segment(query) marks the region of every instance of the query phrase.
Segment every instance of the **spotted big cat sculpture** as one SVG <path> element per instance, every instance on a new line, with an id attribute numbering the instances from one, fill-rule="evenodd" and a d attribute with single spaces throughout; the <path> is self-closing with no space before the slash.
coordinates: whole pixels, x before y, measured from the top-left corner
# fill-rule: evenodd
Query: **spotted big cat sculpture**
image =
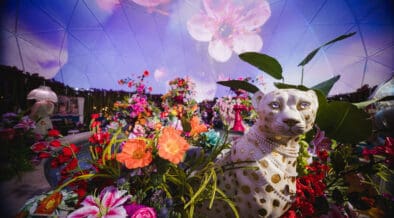
<path id="1" fill-rule="evenodd" d="M 223 166 L 233 165 L 238 166 L 218 174 L 218 186 L 234 203 L 241 218 L 253 217 L 279 217 L 289 209 L 295 197 L 296 189 L 296 161 L 299 149 L 299 136 L 307 132 L 313 127 L 318 107 L 318 100 L 314 90 L 304 91 L 293 89 L 280 89 L 264 94 L 260 91 L 254 94 L 252 101 L 259 118 L 248 132 L 234 142 L 231 148 L 217 163 Z M 228 205 L 223 201 L 217 200 L 209 210 L 206 203 L 198 214 L 204 217 L 235 217 Z"/>

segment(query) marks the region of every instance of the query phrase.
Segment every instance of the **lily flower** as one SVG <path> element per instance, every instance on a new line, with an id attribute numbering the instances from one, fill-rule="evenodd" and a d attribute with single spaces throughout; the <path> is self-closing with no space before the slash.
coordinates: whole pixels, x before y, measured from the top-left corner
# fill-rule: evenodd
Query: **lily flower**
<path id="1" fill-rule="evenodd" d="M 73 218 L 94 217 L 110 218 L 123 217 L 127 217 L 127 213 L 123 205 L 131 196 L 129 195 L 124 195 L 128 192 L 124 190 L 119 190 L 111 186 L 103 189 L 98 197 L 90 195 L 85 198 L 81 204 L 83 206 L 70 214 L 69 213 L 68 218 Z"/>

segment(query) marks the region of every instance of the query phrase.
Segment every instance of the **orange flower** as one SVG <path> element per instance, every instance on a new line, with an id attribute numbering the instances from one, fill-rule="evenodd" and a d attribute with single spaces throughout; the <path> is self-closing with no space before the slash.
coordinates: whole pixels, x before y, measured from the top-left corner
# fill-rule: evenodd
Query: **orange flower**
<path id="1" fill-rule="evenodd" d="M 155 131 L 156 130 L 160 130 L 162 127 L 162 123 L 161 122 L 157 122 L 154 126 Z"/>
<path id="2" fill-rule="evenodd" d="M 175 128 L 171 127 L 164 127 L 161 135 L 158 140 L 158 153 L 161 158 L 166 159 L 175 164 L 177 164 L 181 161 L 182 161 L 184 155 L 186 151 L 189 147 L 189 145 L 186 140 L 182 137 L 180 136 L 180 132 L 178 132 Z"/>
<path id="3" fill-rule="evenodd" d="M 194 136 L 203 132 L 207 132 L 208 130 L 206 126 L 207 125 L 201 124 L 200 123 L 200 119 L 196 116 L 195 116 L 191 119 L 190 123 L 191 127 L 190 136 Z"/>
<path id="4" fill-rule="evenodd" d="M 152 159 L 152 156 L 151 149 L 148 148 L 144 140 L 140 139 L 135 139 L 127 140 L 123 147 L 122 152 L 117 155 L 116 157 L 117 161 L 118 161 L 125 164 L 125 166 L 129 169 L 133 169 L 147 166 L 151 163 Z"/>
<path id="5" fill-rule="evenodd" d="M 54 192 L 54 193 L 46 197 L 39 203 L 35 212 L 35 213 L 40 214 L 52 214 L 56 209 L 61 202 L 62 198 L 62 194 L 59 192 Z"/>

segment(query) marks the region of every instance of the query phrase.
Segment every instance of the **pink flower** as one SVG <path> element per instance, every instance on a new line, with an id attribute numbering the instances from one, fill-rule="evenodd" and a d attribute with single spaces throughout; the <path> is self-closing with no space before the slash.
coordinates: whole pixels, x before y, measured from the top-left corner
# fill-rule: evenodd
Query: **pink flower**
<path id="1" fill-rule="evenodd" d="M 271 16 L 271 11 L 268 2 L 263 0 L 248 1 L 248 4 L 238 4 L 234 1 L 224 0 L 203 0 L 204 13 L 195 14 L 187 23 L 187 27 L 190 35 L 198 41 L 209 42 L 208 51 L 211 57 L 220 62 L 226 62 L 231 56 L 233 51 L 239 54 L 248 51 L 260 51 L 264 43 L 258 33 L 259 29 L 267 20 Z"/>
<path id="2" fill-rule="evenodd" d="M 126 209 L 128 216 L 130 216 L 132 218 L 157 218 L 156 213 L 154 209 L 150 207 L 146 207 L 146 206 L 133 203 L 134 204 L 126 205 L 125 208 Z"/>
<path id="3" fill-rule="evenodd" d="M 114 187 L 111 186 L 106 188 L 101 191 L 100 196 L 97 197 L 90 195 L 85 198 L 81 204 L 83 206 L 67 216 L 70 218 L 97 217 L 127 217 L 126 209 L 122 205 L 132 196 L 128 195 L 124 195 L 128 192 L 124 190 L 118 190 Z"/>

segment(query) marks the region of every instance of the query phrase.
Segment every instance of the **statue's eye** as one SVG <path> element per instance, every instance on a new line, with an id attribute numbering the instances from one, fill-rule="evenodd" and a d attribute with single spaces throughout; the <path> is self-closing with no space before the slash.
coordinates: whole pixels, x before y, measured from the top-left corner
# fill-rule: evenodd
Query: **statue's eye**
<path id="1" fill-rule="evenodd" d="M 272 102 L 268 105 L 273 109 L 279 109 L 280 107 L 280 106 L 279 102 Z"/>
<path id="2" fill-rule="evenodd" d="M 309 107 L 310 105 L 310 103 L 305 101 L 303 101 L 298 104 L 298 108 L 299 110 L 303 110 Z"/>

